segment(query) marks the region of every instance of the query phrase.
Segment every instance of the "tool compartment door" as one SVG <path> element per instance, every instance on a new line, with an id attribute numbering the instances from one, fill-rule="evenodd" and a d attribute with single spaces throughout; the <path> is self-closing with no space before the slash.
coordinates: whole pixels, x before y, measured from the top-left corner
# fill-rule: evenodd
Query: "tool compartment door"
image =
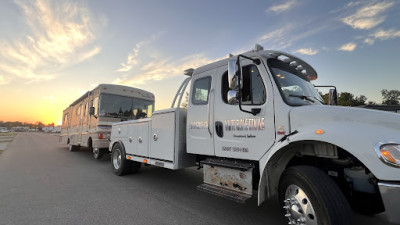
<path id="1" fill-rule="evenodd" d="M 171 109 L 167 110 L 163 110 L 155 112 L 152 117 L 152 128 L 150 145 L 151 145 L 150 153 L 149 157 L 151 158 L 169 161 L 172 162 L 174 161 L 175 149 L 176 113 L 175 109 Z"/>
<path id="2" fill-rule="evenodd" d="M 141 119 L 143 120 L 136 121 L 128 126 L 128 140 L 126 143 L 126 150 L 127 154 L 137 155 L 138 156 L 147 157 L 149 153 L 148 154 L 149 144 L 149 135 L 150 119 Z"/>

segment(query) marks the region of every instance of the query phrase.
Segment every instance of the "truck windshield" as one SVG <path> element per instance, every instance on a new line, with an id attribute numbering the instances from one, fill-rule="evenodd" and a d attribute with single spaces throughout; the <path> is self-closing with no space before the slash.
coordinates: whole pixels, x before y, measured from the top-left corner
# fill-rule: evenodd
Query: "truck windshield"
<path id="1" fill-rule="evenodd" d="M 313 85 L 309 80 L 305 74 L 286 63 L 279 60 L 274 59 L 270 59 L 267 61 L 275 81 L 280 91 L 282 97 L 286 103 L 293 106 L 308 105 L 315 104 L 319 105 L 324 104 L 323 100 Z"/>
<path id="2" fill-rule="evenodd" d="M 119 118 L 127 120 L 137 119 L 151 117 L 153 110 L 154 102 L 146 100 L 129 97 L 109 94 L 101 94 L 100 99 L 100 106 L 99 116 L 108 117 Z"/>

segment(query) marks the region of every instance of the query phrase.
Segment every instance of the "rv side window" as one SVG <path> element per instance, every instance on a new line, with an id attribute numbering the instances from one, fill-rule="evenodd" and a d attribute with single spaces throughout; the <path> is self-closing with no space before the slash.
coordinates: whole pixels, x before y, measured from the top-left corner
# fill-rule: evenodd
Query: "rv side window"
<path id="1" fill-rule="evenodd" d="M 79 105 L 76 111 L 76 115 L 78 115 L 78 117 L 81 113 L 81 106 L 83 105 Z"/>
<path id="2" fill-rule="evenodd" d="M 83 110 L 83 116 L 86 116 L 87 110 L 87 103 L 84 103 Z"/>
<path id="3" fill-rule="evenodd" d="M 92 105 L 95 109 L 94 115 L 97 115 L 98 113 L 98 97 L 96 97 L 96 99 L 95 97 L 93 101 L 92 99 Z"/>
<path id="4" fill-rule="evenodd" d="M 66 126 L 68 125 L 68 113 L 64 115 L 64 117 L 63 124 L 61 125 Z"/>
<path id="5" fill-rule="evenodd" d="M 255 65 L 250 65 L 242 68 L 243 76 L 243 82 L 242 80 L 243 87 L 241 91 L 242 93 L 242 105 L 261 105 L 265 103 L 266 99 L 266 93 L 264 85 L 259 71 Z M 222 88 L 221 86 L 223 102 L 228 103 L 227 98 L 227 94 L 229 90 L 228 79 L 228 74 L 226 71 L 222 77 Z"/>
<path id="6" fill-rule="evenodd" d="M 208 96 L 211 84 L 211 77 L 206 77 L 198 79 L 194 82 L 192 94 L 192 103 L 195 105 L 203 105 L 208 104 Z"/>

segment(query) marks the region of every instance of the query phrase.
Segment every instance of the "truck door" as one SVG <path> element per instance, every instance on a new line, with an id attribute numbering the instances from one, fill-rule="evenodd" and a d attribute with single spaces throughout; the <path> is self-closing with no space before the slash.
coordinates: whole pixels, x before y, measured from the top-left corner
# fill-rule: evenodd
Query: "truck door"
<path id="1" fill-rule="evenodd" d="M 242 109 L 248 111 L 255 109 L 260 109 L 259 113 L 255 115 L 241 111 L 238 104 L 229 104 L 227 98 L 228 86 L 228 77 L 227 66 L 221 67 L 218 70 L 215 83 L 215 90 L 214 109 L 214 119 L 213 128 L 215 132 L 214 139 L 215 155 L 221 157 L 238 158 L 242 159 L 259 160 L 262 156 L 273 144 L 275 140 L 274 108 L 273 99 L 273 94 L 270 79 L 263 64 L 257 65 L 248 60 L 243 60 L 241 65 L 243 74 L 242 89 Z"/>
<path id="2" fill-rule="evenodd" d="M 191 90 L 187 115 L 187 152 L 189 153 L 205 155 L 214 155 L 213 134 L 213 105 L 214 94 L 213 83 L 213 77 L 216 71 L 217 70 L 212 70 L 193 75 L 191 86 Z"/>

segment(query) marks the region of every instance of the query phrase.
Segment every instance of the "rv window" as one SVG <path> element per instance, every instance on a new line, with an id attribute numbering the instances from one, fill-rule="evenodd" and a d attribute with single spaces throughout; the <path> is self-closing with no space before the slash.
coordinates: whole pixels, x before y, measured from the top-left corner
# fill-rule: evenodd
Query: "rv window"
<path id="1" fill-rule="evenodd" d="M 87 103 L 84 104 L 83 112 L 83 116 L 86 116 L 87 107 Z"/>
<path id="2" fill-rule="evenodd" d="M 76 115 L 78 115 L 78 117 L 81 113 L 81 106 L 83 105 L 79 105 L 79 106 L 76 111 Z"/>
<path id="3" fill-rule="evenodd" d="M 146 100 L 133 98 L 131 97 L 114 95 L 110 94 L 102 94 L 100 100 L 100 111 L 99 116 L 128 119 L 137 119 L 149 117 L 152 115 L 154 102 Z"/>
<path id="4" fill-rule="evenodd" d="M 192 103 L 195 105 L 203 105 L 208 104 L 208 96 L 211 84 L 211 77 L 205 77 L 197 80 L 195 82 L 193 86 L 192 99 Z"/>
<path id="5" fill-rule="evenodd" d="M 92 101 L 92 105 L 95 109 L 94 115 L 97 115 L 98 113 L 98 99 L 100 98 L 97 97 L 93 99 L 95 100 Z"/>
<path id="6" fill-rule="evenodd" d="M 68 113 L 64 115 L 64 116 L 63 124 L 61 124 L 65 126 L 68 125 Z"/>
<path id="7" fill-rule="evenodd" d="M 133 113 L 132 118 L 134 119 L 147 118 L 152 116 L 153 108 L 153 102 L 151 101 L 140 99 L 133 99 L 133 107 L 132 105 Z"/>

